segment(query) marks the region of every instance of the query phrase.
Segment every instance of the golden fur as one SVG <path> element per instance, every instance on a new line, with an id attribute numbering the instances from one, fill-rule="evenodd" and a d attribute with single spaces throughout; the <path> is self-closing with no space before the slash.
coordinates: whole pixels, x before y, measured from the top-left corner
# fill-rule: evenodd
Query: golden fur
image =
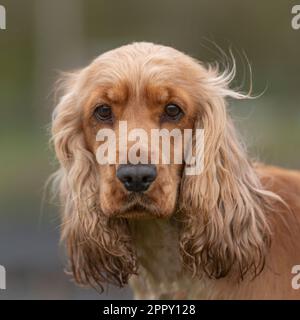
<path id="1" fill-rule="evenodd" d="M 111 51 L 101 55 L 86 68 L 67 75 L 62 83 L 63 94 L 54 112 L 52 128 L 53 141 L 60 168 L 55 175 L 56 186 L 59 190 L 63 207 L 62 239 L 66 242 L 72 274 L 78 283 L 102 288 L 107 283 L 123 286 L 130 281 L 137 298 L 190 298 L 227 299 L 300 298 L 300 291 L 294 290 L 291 285 L 293 265 L 300 264 L 300 173 L 251 163 L 238 137 L 227 111 L 227 98 L 242 99 L 248 97 L 230 89 L 229 85 L 235 74 L 235 69 L 221 73 L 216 66 L 206 66 L 173 48 L 146 43 L 135 43 Z M 111 127 L 118 133 L 117 120 L 127 120 L 128 129 L 143 128 L 148 132 L 152 129 L 161 127 L 169 129 L 205 128 L 204 171 L 198 176 L 184 176 L 184 165 L 157 165 L 157 178 L 144 195 L 130 195 L 116 177 L 117 165 L 99 165 L 96 160 L 96 151 L 99 144 L 96 140 L 97 131 L 104 127 Z M 170 102 L 180 104 L 185 114 L 177 123 L 160 123 L 159 118 L 164 106 Z M 112 106 L 116 122 L 110 125 L 98 123 L 92 116 L 96 103 L 107 103 Z"/>

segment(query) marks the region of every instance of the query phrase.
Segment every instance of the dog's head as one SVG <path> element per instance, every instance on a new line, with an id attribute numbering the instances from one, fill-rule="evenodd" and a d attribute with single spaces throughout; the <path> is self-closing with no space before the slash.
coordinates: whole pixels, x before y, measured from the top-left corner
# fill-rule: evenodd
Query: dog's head
<path id="1" fill-rule="evenodd" d="M 206 67 L 188 56 L 172 48 L 146 43 L 136 43 L 102 54 L 87 67 L 66 76 L 63 83 L 64 93 L 54 112 L 52 131 L 56 154 L 62 166 L 57 174 L 64 211 L 62 234 L 67 244 L 73 275 L 78 282 L 95 286 L 107 282 L 123 285 L 130 275 L 137 272 L 135 250 L 128 227 L 128 219 L 160 219 L 178 215 L 181 223 L 179 244 L 184 264 L 198 276 L 203 272 L 212 277 L 223 277 L 236 265 L 242 276 L 250 269 L 260 269 L 263 263 L 265 251 L 268 241 L 268 227 L 264 213 L 264 206 L 269 194 L 261 190 L 260 182 L 249 162 L 238 140 L 226 111 L 226 97 L 244 98 L 227 87 L 234 73 L 219 73 L 218 68 Z M 163 150 L 163 142 L 151 143 L 152 132 L 163 129 L 167 132 L 176 132 L 182 138 L 187 130 L 191 130 L 194 142 L 196 129 L 204 129 L 204 146 L 203 169 L 200 174 L 186 175 L 185 149 L 177 147 L 182 144 L 174 137 L 169 140 L 169 164 L 163 160 L 167 155 Z M 101 162 L 105 156 L 115 161 Z M 176 154 L 181 156 L 182 161 L 174 161 Z M 135 129 L 143 130 L 137 136 Z M 151 162 L 153 154 L 157 161 Z"/>

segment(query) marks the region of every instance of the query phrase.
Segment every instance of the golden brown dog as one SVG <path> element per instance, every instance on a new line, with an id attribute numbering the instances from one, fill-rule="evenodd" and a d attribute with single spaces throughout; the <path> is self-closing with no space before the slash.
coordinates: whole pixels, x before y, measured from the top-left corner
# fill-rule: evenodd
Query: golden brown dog
<path id="1" fill-rule="evenodd" d="M 54 112 L 52 131 L 56 154 L 61 166 L 55 176 L 64 209 L 63 214 L 62 237 L 67 246 L 71 270 L 77 283 L 103 288 L 105 283 L 124 286 L 130 279 L 136 298 L 239 299 L 300 299 L 300 291 L 292 287 L 292 267 L 300 264 L 300 176 L 298 172 L 260 165 L 255 165 L 251 162 L 237 136 L 227 111 L 227 98 L 243 99 L 247 97 L 228 88 L 235 71 L 220 73 L 217 67 L 206 66 L 173 48 L 146 43 L 135 43 L 111 51 L 101 55 L 87 67 L 66 76 L 63 86 L 64 92 Z M 185 175 L 184 164 L 159 164 L 148 166 L 111 164 L 101 165 L 96 161 L 97 148 L 103 143 L 96 140 L 97 132 L 104 128 L 112 129 L 118 135 L 119 121 L 127 121 L 128 129 L 141 128 L 148 132 L 154 129 L 188 129 L 203 128 L 205 133 L 204 168 L 200 175 Z"/>

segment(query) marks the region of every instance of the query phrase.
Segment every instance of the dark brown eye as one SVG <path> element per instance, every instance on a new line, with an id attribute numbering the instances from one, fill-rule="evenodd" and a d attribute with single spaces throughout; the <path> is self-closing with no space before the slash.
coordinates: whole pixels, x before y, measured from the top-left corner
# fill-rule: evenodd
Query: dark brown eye
<path id="1" fill-rule="evenodd" d="M 101 105 L 97 106 L 95 110 L 94 111 L 94 117 L 99 121 L 112 121 L 112 110 L 110 106 L 106 104 Z"/>
<path id="2" fill-rule="evenodd" d="M 165 108 L 165 117 L 170 120 L 179 120 L 183 114 L 183 112 L 181 108 L 175 104 L 167 104 Z"/>

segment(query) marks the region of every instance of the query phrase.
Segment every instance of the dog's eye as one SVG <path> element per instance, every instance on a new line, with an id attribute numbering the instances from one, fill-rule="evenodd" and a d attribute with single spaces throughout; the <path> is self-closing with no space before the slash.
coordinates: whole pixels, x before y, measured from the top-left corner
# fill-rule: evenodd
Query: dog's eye
<path id="1" fill-rule="evenodd" d="M 178 105 L 174 104 L 169 104 L 165 106 L 165 118 L 167 118 L 169 120 L 179 120 L 183 114 L 183 112 L 181 108 Z"/>
<path id="2" fill-rule="evenodd" d="M 112 121 L 112 110 L 110 106 L 106 104 L 101 105 L 97 106 L 95 110 L 94 111 L 94 117 L 99 121 Z"/>

